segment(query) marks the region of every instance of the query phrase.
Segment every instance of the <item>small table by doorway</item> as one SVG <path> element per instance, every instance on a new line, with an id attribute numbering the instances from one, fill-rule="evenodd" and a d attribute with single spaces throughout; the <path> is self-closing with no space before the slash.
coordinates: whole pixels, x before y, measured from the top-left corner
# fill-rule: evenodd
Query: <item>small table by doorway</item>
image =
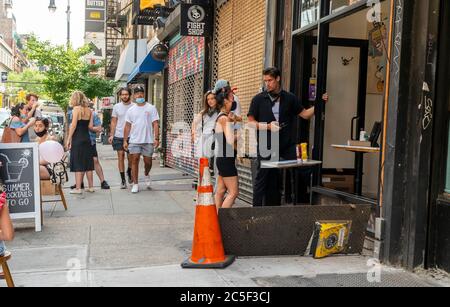
<path id="1" fill-rule="evenodd" d="M 362 196 L 363 173 L 363 158 L 364 154 L 379 153 L 381 152 L 381 149 L 377 147 L 362 147 L 358 146 L 340 145 L 332 145 L 333 148 L 339 150 L 344 150 L 350 152 L 356 153 L 356 167 L 355 188 L 357 196 Z"/>
<path id="2" fill-rule="evenodd" d="M 287 179 L 287 169 L 312 169 L 317 166 L 321 165 L 323 163 L 322 161 L 308 160 L 286 160 L 288 161 L 272 162 L 264 162 L 261 164 L 261 168 L 278 169 L 283 171 L 284 190 L 283 195 L 283 200 L 282 204 L 285 205 L 286 203 L 286 188 L 285 190 Z M 297 176 L 293 176 L 293 180 L 291 180 L 292 186 L 293 200 L 294 205 L 298 205 L 297 201 L 299 196 Z M 313 185 L 313 172 L 311 172 L 310 179 L 310 205 L 314 204 L 313 203 L 313 195 L 312 191 Z"/>

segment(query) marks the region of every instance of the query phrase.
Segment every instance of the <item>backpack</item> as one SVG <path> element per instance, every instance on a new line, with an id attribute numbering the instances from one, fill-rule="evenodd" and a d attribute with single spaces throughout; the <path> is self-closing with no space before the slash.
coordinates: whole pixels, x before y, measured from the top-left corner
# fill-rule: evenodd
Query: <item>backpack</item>
<path id="1" fill-rule="evenodd" d="M 69 165 L 69 161 L 68 156 L 66 153 L 61 161 L 56 163 L 52 164 L 51 168 L 52 168 L 51 180 L 53 184 L 63 185 L 69 181 L 68 173 Z"/>

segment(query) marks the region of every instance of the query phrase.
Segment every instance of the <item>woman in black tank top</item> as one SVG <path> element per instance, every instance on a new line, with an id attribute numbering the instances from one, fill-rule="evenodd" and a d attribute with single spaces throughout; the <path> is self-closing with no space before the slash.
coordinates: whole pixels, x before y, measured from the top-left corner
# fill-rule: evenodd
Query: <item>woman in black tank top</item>
<path id="1" fill-rule="evenodd" d="M 218 95 L 217 98 L 218 103 L 222 106 L 221 111 L 217 120 L 215 132 L 216 142 L 216 162 L 219 173 L 217 180 L 217 189 L 215 199 L 217 208 L 232 208 L 239 194 L 239 187 L 238 172 L 236 166 L 236 154 L 235 141 L 236 139 L 233 126 L 234 122 L 230 119 L 230 113 L 232 108 L 233 100 L 230 96 L 234 93 L 226 91 Z"/>
<path id="2" fill-rule="evenodd" d="M 86 191 L 93 194 L 95 191 L 93 185 L 94 157 L 89 132 L 93 127 L 92 112 L 89 107 L 89 102 L 84 93 L 77 91 L 73 93 L 71 100 L 71 105 L 73 108 L 72 122 L 70 128 L 67 143 L 67 147 L 70 151 L 70 168 L 71 172 L 75 173 L 76 181 L 76 188 L 69 193 L 78 195 L 83 193 L 81 188 L 85 174 L 88 180 L 89 187 Z"/>

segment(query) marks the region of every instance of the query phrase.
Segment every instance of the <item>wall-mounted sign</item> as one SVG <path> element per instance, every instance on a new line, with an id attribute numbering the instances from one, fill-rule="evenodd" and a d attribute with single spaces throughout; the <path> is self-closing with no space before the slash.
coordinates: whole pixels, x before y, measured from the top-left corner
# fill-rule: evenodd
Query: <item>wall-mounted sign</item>
<path id="1" fill-rule="evenodd" d="M 106 0 L 86 0 L 86 9 L 105 9 L 106 7 Z"/>
<path id="2" fill-rule="evenodd" d="M 1 81 L 2 83 L 6 83 L 8 80 L 8 72 L 1 72 Z"/>
<path id="3" fill-rule="evenodd" d="M 103 10 L 93 10 L 87 9 L 85 19 L 86 17 L 86 21 L 100 21 L 104 22 L 105 20 L 105 11 Z"/>
<path id="4" fill-rule="evenodd" d="M 85 33 L 85 44 L 90 46 L 92 51 L 91 53 L 85 56 L 85 57 L 88 61 L 89 62 L 93 62 L 91 61 L 92 59 L 99 60 L 104 59 L 105 57 L 106 41 L 105 34 L 103 33 Z"/>
<path id="5" fill-rule="evenodd" d="M 106 15 L 105 17 L 106 5 L 106 0 L 86 0 L 85 23 L 85 32 L 93 32 L 104 33 L 105 31 Z"/>
<path id="6" fill-rule="evenodd" d="M 155 45 L 151 51 L 152 58 L 158 61 L 165 61 L 168 56 L 169 52 L 169 48 L 164 44 L 162 43 L 158 43 L 160 44 Z"/>
<path id="7" fill-rule="evenodd" d="M 140 0 L 140 9 L 141 11 L 147 9 L 155 9 L 156 7 L 160 7 L 165 6 L 165 0 Z"/>
<path id="8" fill-rule="evenodd" d="M 202 5 L 194 4 L 187 4 L 183 3 L 181 6 L 181 29 L 180 31 L 182 36 L 189 36 L 206 37 L 210 36 L 212 27 L 211 22 L 211 18 L 210 7 Z"/>

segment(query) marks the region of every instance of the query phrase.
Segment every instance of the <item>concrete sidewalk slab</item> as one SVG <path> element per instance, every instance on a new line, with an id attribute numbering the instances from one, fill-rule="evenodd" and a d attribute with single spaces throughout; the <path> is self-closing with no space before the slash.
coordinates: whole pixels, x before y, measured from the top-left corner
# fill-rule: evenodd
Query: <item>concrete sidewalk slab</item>
<path id="1" fill-rule="evenodd" d="M 168 265 L 183 261 L 187 255 L 182 251 L 179 248 L 165 245 L 145 244 L 122 244 L 92 245 L 90 249 L 89 262 L 88 267 L 89 265 L 90 270 L 101 269 L 144 268 L 159 265 Z"/>
<path id="2" fill-rule="evenodd" d="M 44 273 L 20 273 L 13 276 L 16 287 L 41 287 L 58 288 L 69 287 L 73 288 L 80 287 L 89 287 L 88 278 L 88 271 L 84 270 L 73 272 L 63 271 Z"/>
<path id="3" fill-rule="evenodd" d="M 79 246 L 69 246 L 47 247 L 35 248 L 17 249 L 13 249 L 12 252 L 13 257 L 9 263 L 12 271 L 14 274 L 19 273 L 53 272 L 70 270 L 75 262 L 78 269 L 87 269 L 88 250 L 88 246 Z"/>
<path id="4" fill-rule="evenodd" d="M 89 282 L 91 286 L 114 286 L 118 284 L 124 287 L 225 287 L 230 286 L 213 270 L 182 270 L 179 265 L 164 266 L 138 269 L 106 271 L 102 270 L 94 270 L 89 272 Z"/>
<path id="5" fill-rule="evenodd" d="M 62 225 L 49 224 L 43 227 L 43 232 L 37 233 L 32 229 L 29 228 L 16 230 L 16 236 L 15 240 L 7 245 L 10 250 L 38 247 L 42 247 L 76 245 L 89 245 L 90 229 L 90 225 L 77 226 L 73 226 L 66 222 Z"/>

